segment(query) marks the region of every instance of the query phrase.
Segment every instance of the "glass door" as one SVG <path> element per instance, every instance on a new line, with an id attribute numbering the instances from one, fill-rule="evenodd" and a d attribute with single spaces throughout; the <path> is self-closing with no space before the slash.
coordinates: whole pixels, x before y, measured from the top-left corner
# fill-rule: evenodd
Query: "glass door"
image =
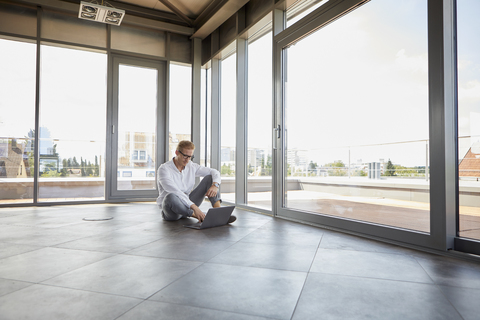
<path id="1" fill-rule="evenodd" d="M 114 57 L 113 62 L 114 73 L 113 90 L 113 118 L 110 128 L 112 136 L 112 169 L 111 173 L 112 181 L 111 197 L 115 198 L 119 197 L 124 198 L 152 198 L 158 195 L 155 176 L 157 166 L 163 161 L 165 149 L 164 145 L 165 93 L 165 63 L 149 61 L 137 59 Z"/>
<path id="2" fill-rule="evenodd" d="M 275 84 L 276 113 L 275 118 L 275 171 L 278 178 L 275 183 L 275 211 L 278 216 L 312 223 L 316 223 L 405 242 L 419 243 L 426 246 L 432 245 L 439 232 L 432 228 L 431 215 L 430 189 L 433 172 L 430 168 L 430 126 L 427 1 L 417 1 L 414 6 L 402 6 L 401 15 L 396 1 L 374 1 L 355 7 L 353 2 L 337 4 L 338 12 L 349 12 L 344 15 L 334 15 L 333 11 L 326 11 L 315 20 L 316 27 L 311 23 L 300 29 L 284 30 L 275 46 L 275 73 L 281 76 L 282 81 Z M 408 29 L 402 28 L 410 20 Z"/>
<path id="3" fill-rule="evenodd" d="M 393 9 L 399 5 L 390 1 L 391 6 L 381 2 L 370 2 L 285 49 L 286 59 L 285 109 L 286 147 L 284 158 L 286 162 L 284 203 L 285 207 L 297 210 L 430 233 L 429 161 L 428 152 L 429 125 L 426 2 L 419 1 L 415 6 L 404 8 L 402 17 Z M 355 20 L 357 33 L 368 34 L 367 45 L 351 30 L 351 25 Z M 400 26 L 415 13 L 411 29 L 406 30 Z M 381 30 L 386 16 L 392 29 L 389 34 Z M 415 66 L 411 65 L 411 59 L 415 59 Z"/>

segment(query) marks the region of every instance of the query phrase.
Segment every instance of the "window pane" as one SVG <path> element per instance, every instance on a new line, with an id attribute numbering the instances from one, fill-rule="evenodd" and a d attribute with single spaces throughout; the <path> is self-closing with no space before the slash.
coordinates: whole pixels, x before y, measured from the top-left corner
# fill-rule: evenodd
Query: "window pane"
<path id="1" fill-rule="evenodd" d="M 287 49 L 286 126 L 285 185 L 287 189 L 284 205 L 289 208 L 426 232 L 430 231 L 428 159 L 428 133 L 427 12 L 427 1 L 400 2 L 392 0 L 370 2 L 305 38 Z"/>
<path id="2" fill-rule="evenodd" d="M 221 147 L 221 164 L 222 186 L 221 184 L 222 199 L 231 202 L 235 202 L 235 168 L 236 122 L 236 54 L 234 54 L 221 61 L 221 135 L 220 139 Z"/>
<path id="3" fill-rule="evenodd" d="M 169 110 L 169 160 L 175 157 L 175 151 L 179 141 L 186 140 L 192 141 L 191 140 L 191 67 L 182 65 L 170 64 L 170 81 Z"/>
<path id="4" fill-rule="evenodd" d="M 155 157 L 157 94 L 157 85 L 158 73 L 155 69 L 119 64 L 118 129 L 117 190 L 141 190 L 156 189 L 155 174 Z"/>
<path id="5" fill-rule="evenodd" d="M 41 54 L 40 130 L 39 171 L 39 201 L 72 201 L 98 199 L 104 199 L 104 189 L 105 177 L 104 172 L 106 116 L 106 84 L 107 58 L 106 54 L 41 45 Z"/>
<path id="6" fill-rule="evenodd" d="M 477 40 L 480 29 L 480 22 L 476 14 L 480 9 L 480 2 L 472 0 L 459 0 L 457 4 L 458 64 L 458 125 L 459 137 L 458 141 L 459 151 L 459 209 L 460 217 L 459 236 L 469 238 L 480 239 L 480 184 L 479 180 L 480 176 L 480 61 L 480 46 Z"/>
<path id="7" fill-rule="evenodd" d="M 35 102 L 36 45 L 33 44 L 0 39 L 0 204 L 11 203 L 33 203 L 34 154 Z"/>
<path id="8" fill-rule="evenodd" d="M 202 68 L 201 73 L 202 80 L 201 81 L 201 133 L 201 148 L 202 152 L 200 155 L 200 164 L 210 167 L 210 152 L 211 144 L 210 140 L 211 136 L 211 68 L 206 69 Z"/>
<path id="9" fill-rule="evenodd" d="M 248 45 L 248 129 L 248 150 L 247 159 L 248 165 L 247 192 L 247 201 L 248 205 L 271 210 L 272 192 L 272 91 L 272 33 L 270 32 Z"/>

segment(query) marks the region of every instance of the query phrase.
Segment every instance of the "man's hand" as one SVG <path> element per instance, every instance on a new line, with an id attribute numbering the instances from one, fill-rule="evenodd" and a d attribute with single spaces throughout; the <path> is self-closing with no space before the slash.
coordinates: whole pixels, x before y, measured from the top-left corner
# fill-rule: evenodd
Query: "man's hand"
<path id="1" fill-rule="evenodd" d="M 208 190 L 206 194 L 206 196 L 210 198 L 210 197 L 214 197 L 216 196 L 218 192 L 218 188 L 216 186 L 212 185 Z"/>
<path id="2" fill-rule="evenodd" d="M 199 207 L 194 204 L 192 204 L 190 208 L 193 209 L 194 213 L 193 211 L 192 217 L 197 218 L 201 223 L 204 220 L 205 216 L 205 215 L 199 208 Z"/>

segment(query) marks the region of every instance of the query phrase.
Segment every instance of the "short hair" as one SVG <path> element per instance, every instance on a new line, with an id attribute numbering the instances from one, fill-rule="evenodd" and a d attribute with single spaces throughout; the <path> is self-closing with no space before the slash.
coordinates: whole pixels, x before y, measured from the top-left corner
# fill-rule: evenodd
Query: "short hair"
<path id="1" fill-rule="evenodd" d="M 193 142 L 187 140 L 183 140 L 179 142 L 176 149 L 177 151 L 181 151 L 185 149 L 189 149 L 194 150 L 195 148 L 195 144 L 194 146 Z"/>

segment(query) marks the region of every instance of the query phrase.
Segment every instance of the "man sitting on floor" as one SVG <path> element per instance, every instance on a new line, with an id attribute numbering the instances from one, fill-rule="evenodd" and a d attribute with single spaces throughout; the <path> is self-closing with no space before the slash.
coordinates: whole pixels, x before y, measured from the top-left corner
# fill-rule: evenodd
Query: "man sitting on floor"
<path id="1" fill-rule="evenodd" d="M 205 219 L 205 214 L 198 208 L 207 195 L 213 207 L 221 207 L 221 202 L 219 188 L 221 181 L 220 173 L 214 169 L 205 167 L 190 161 L 195 157 L 193 155 L 195 147 L 193 143 L 186 140 L 180 141 L 175 152 L 176 156 L 171 160 L 163 164 L 158 168 L 157 175 L 157 180 L 159 192 L 159 196 L 156 201 L 162 211 L 163 218 L 168 221 L 191 217 L 197 218 L 201 222 Z M 194 190 L 195 177 L 204 177 L 196 188 Z M 232 215 L 227 223 L 231 223 L 235 221 L 236 217 Z"/>

